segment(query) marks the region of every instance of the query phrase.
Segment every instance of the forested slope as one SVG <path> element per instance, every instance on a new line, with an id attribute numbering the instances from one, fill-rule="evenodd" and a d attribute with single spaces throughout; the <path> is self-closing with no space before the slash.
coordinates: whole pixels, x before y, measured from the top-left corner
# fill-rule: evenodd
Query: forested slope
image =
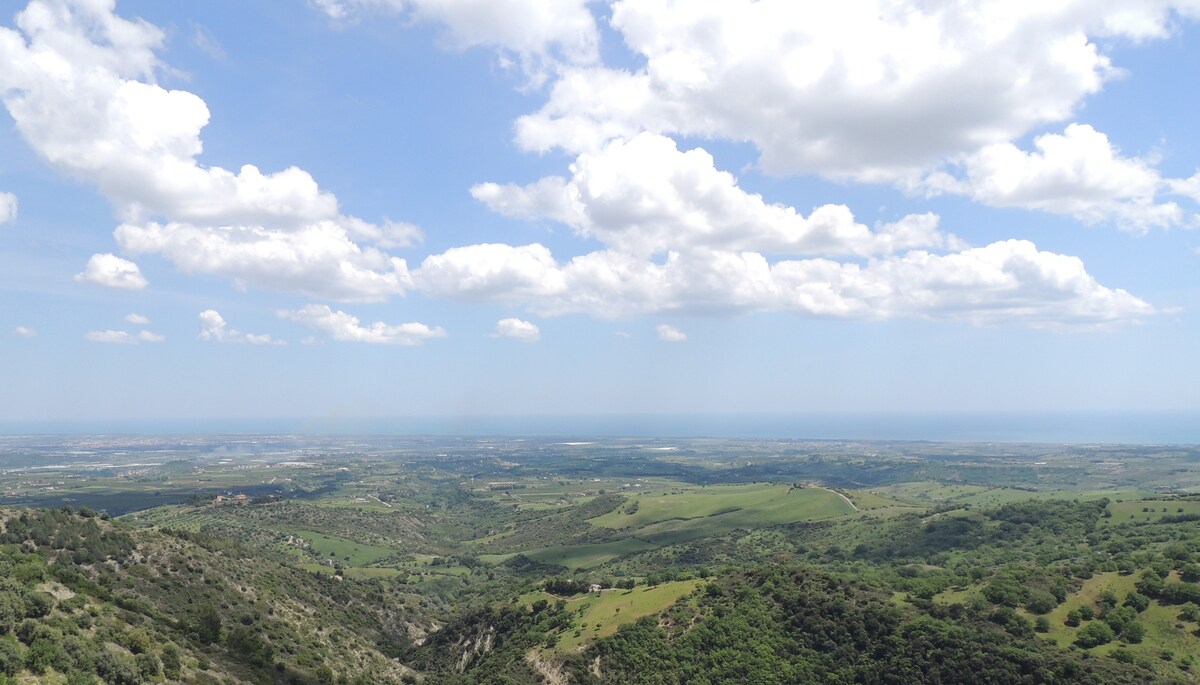
<path id="1" fill-rule="evenodd" d="M 0 510 L 0 680 L 40 675 L 46 682 L 133 684 L 166 680 L 202 683 L 245 682 L 265 683 L 396 682 L 412 679 L 407 669 L 388 656 L 399 651 L 411 629 L 404 597 L 373 583 L 343 583 L 333 577 L 301 571 L 232 542 L 203 535 L 126 529 L 86 511 L 63 510 Z"/>

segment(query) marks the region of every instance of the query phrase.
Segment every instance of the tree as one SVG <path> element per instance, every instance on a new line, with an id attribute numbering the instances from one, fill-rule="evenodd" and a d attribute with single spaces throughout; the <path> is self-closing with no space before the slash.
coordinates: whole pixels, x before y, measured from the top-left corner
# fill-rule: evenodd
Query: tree
<path id="1" fill-rule="evenodd" d="M 1126 597 L 1123 605 L 1132 608 L 1140 613 L 1146 610 L 1149 606 L 1151 599 L 1145 595 L 1135 592 L 1130 592 Z"/>
<path id="2" fill-rule="evenodd" d="M 1030 613 L 1037 614 L 1043 614 L 1048 613 L 1054 609 L 1059 603 L 1056 597 L 1049 592 L 1044 590 L 1035 589 L 1030 591 L 1027 599 L 1025 603 L 1025 607 Z"/>
<path id="3" fill-rule="evenodd" d="M 42 675 L 50 668 L 54 667 L 61 668 L 69 664 L 69 659 L 56 640 L 39 638 L 35 640 L 26 652 L 24 662 L 27 669 L 36 675 Z"/>
<path id="4" fill-rule="evenodd" d="M 163 668 L 164 675 L 168 678 L 173 679 L 177 679 L 181 676 L 182 660 L 182 656 L 179 647 L 172 642 L 168 642 L 162 649 L 161 656 L 161 661 Z"/>
<path id="5" fill-rule="evenodd" d="M 1100 594 L 1096 602 L 1101 606 L 1102 613 L 1118 605 L 1118 599 L 1115 592 L 1110 588 L 1105 588 Z"/>
<path id="6" fill-rule="evenodd" d="M 201 607 L 198 613 L 194 629 L 200 642 L 204 644 L 215 644 L 221 640 L 222 620 L 220 615 L 212 604 L 208 603 Z"/>
<path id="7" fill-rule="evenodd" d="M 1130 643 L 1136 644 L 1142 642 L 1146 633 L 1146 629 L 1144 625 L 1138 622 L 1134 622 L 1124 626 L 1121 632 L 1122 639 Z"/>
<path id="8" fill-rule="evenodd" d="M 139 655 L 150 651 L 152 647 L 152 640 L 148 632 L 145 628 L 140 627 L 126 630 L 120 637 L 119 642 L 134 654 Z"/>
<path id="9" fill-rule="evenodd" d="M 11 677 L 20 672 L 23 667 L 23 656 L 21 650 L 21 646 L 13 636 L 10 635 L 0 638 L 0 674 Z"/>
<path id="10" fill-rule="evenodd" d="M 48 615 L 53 609 L 55 604 L 55 600 L 53 596 L 47 593 L 38 591 L 26 593 L 24 600 L 26 617 L 31 618 L 40 618 Z"/>
<path id="11" fill-rule="evenodd" d="M 0 634 L 11 632 L 25 615 L 25 605 L 20 595 L 12 591 L 4 591 L 0 590 Z"/>
<path id="12" fill-rule="evenodd" d="M 97 674 L 111 685 L 137 685 L 142 682 L 137 666 L 132 656 L 105 649 L 101 651 L 97 656 L 95 665 Z"/>
<path id="13" fill-rule="evenodd" d="M 149 652 L 144 652 L 139 654 L 135 657 L 135 661 L 139 674 L 143 680 L 149 680 L 153 679 L 159 675 L 161 671 L 161 663 L 157 656 Z"/>
<path id="14" fill-rule="evenodd" d="M 1136 622 L 1137 612 L 1131 607 L 1127 606 L 1123 606 L 1111 610 L 1106 613 L 1103 619 L 1113 630 L 1116 634 L 1122 634 L 1126 627 Z"/>
<path id="15" fill-rule="evenodd" d="M 1115 638 L 1115 633 L 1106 623 L 1100 622 L 1094 622 L 1089 624 L 1080 631 L 1075 641 L 1075 644 L 1086 649 L 1109 643 Z"/>
<path id="16" fill-rule="evenodd" d="M 95 675 L 89 672 L 76 670 L 68 674 L 67 678 L 66 685 L 97 685 L 98 682 Z"/>
<path id="17" fill-rule="evenodd" d="M 1179 620 L 1183 621 L 1200 622 L 1200 605 L 1190 602 L 1183 605 L 1178 616 Z"/>

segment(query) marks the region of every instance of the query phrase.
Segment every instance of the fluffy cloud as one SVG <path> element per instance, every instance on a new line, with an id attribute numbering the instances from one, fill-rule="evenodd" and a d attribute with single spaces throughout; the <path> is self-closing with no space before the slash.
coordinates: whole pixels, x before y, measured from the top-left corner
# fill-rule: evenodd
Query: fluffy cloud
<path id="1" fill-rule="evenodd" d="M 1014 319 L 1035 326 L 1103 326 L 1150 316 L 1155 309 L 1129 293 L 1097 284 L 1077 258 L 1038 250 L 1030 241 L 1003 241 L 972 249 L 940 231 L 934 214 L 910 215 L 895 223 L 866 227 L 845 206 L 820 205 L 808 215 L 743 190 L 702 148 L 681 151 L 668 134 L 751 142 L 760 150 L 760 166 L 773 173 L 814 173 L 837 179 L 894 182 L 912 191 L 964 194 L 985 205 L 1025 207 L 1138 229 L 1183 223 L 1180 206 L 1158 199 L 1167 191 L 1200 198 L 1200 182 L 1163 180 L 1150 161 L 1122 156 L 1103 134 L 1081 125 L 1035 140 L 1036 152 L 1023 152 L 1011 142 L 1036 127 L 1064 120 L 1118 72 L 1095 40 L 1162 38 L 1176 16 L 1200 14 L 1200 2 L 1157 1 L 1131 6 L 1075 0 L 1050 6 L 989 0 L 968 4 L 871 1 L 828 5 L 771 0 L 714 2 L 614 1 L 611 24 L 645 66 L 628 70 L 588 64 L 561 71 L 542 110 L 517 120 L 517 142 L 527 150 L 561 149 L 577 155 L 568 176 L 548 176 L 528 185 L 484 183 L 472 188 L 474 197 L 504 216 L 559 221 L 603 248 L 559 262 L 544 245 L 485 244 L 459 247 L 426 258 L 412 274 L 414 286 L 436 296 L 523 306 L 544 316 L 580 312 L 605 317 L 675 313 L 733 314 L 756 311 L 791 311 L 820 316 L 955 318 L 985 324 Z"/>
<path id="2" fill-rule="evenodd" d="M 1029 154 L 1004 147 L 1031 128 L 1066 118 L 1115 71 L 1092 37 L 1148 39 L 1167 34 L 1172 9 L 1194 11 L 1163 0 L 1127 7 L 1077 0 L 1051 5 L 985 0 L 972 6 L 883 1 L 825 5 L 777 0 L 710 2 L 647 0 L 613 3 L 612 23 L 643 66 L 627 71 L 596 66 L 596 23 L 584 0 L 313 0 L 333 17 L 373 8 L 448 25 L 454 46 L 489 45 L 530 64 L 551 65 L 556 81 L 542 110 L 517 122 L 518 141 L 528 149 L 566 148 L 578 157 L 568 174 L 524 186 L 483 183 L 471 191 L 496 212 L 561 221 L 601 248 L 560 261 L 543 245 L 471 244 L 429 256 L 415 269 L 386 251 L 420 241 L 420 229 L 404 223 L 372 224 L 343 213 L 336 198 L 298 167 L 267 173 L 250 164 L 233 171 L 197 163 L 210 111 L 197 95 L 155 85 L 163 34 L 155 26 L 114 16 L 114 0 L 32 0 L 13 30 L 0 27 L 0 97 L 24 139 L 55 168 L 100 188 L 122 218 L 114 236 L 125 254 L 165 256 L 183 272 L 227 277 L 235 283 L 338 301 L 382 301 L 416 287 L 431 296 L 514 304 L 545 315 L 579 312 L 602 316 L 789 311 L 821 316 L 961 318 L 985 324 L 1010 318 L 1036 325 L 1105 325 L 1149 316 L 1154 308 L 1130 294 L 1098 285 L 1078 261 L 1016 240 L 970 249 L 938 230 L 938 217 L 925 213 L 868 228 L 841 205 L 821 205 L 807 214 L 747 192 L 702 149 L 680 150 L 666 133 L 751 142 L 761 151 L 761 166 L 776 172 L 812 172 L 840 178 L 906 180 L 926 178 L 926 190 L 969 194 L 983 202 L 1043 208 L 1079 216 L 1132 217 L 1153 226 L 1152 212 L 1171 208 L 1136 188 L 1138 160 L 1096 153 L 1096 141 L 1073 130 Z M 420 323 L 364 325 L 348 313 L 311 305 L 282 315 L 343 340 L 412 345 L 446 333 Z M 105 253 L 76 278 L 121 287 L 146 286 L 134 263 Z M 1010 167 L 1041 181 L 1059 179 L 1055 198 L 1041 197 L 1028 179 L 1005 182 Z M 1072 176 L 1063 171 L 1080 159 L 1108 166 Z M 1165 182 L 1175 193 L 1200 193 L 1200 181 Z M 961 175 L 928 175 L 948 160 L 963 162 Z"/>
<path id="3" fill-rule="evenodd" d="M 37 336 L 38 334 L 36 330 L 25 326 L 17 326 L 13 332 L 16 336 L 24 338 L 32 338 Z"/>
<path id="4" fill-rule="evenodd" d="M 537 342 L 540 338 L 540 329 L 533 323 L 516 318 L 506 318 L 497 322 L 494 337 L 508 338 L 530 343 Z"/>
<path id="5" fill-rule="evenodd" d="M 667 342 L 682 342 L 687 340 L 687 335 L 682 331 L 667 324 L 661 324 L 656 327 L 656 331 L 660 340 Z"/>
<path id="6" fill-rule="evenodd" d="M 556 82 L 543 109 L 518 121 L 518 141 L 527 149 L 595 150 L 614 137 L 628 138 L 643 130 L 753 142 L 761 152 L 761 165 L 775 173 L 810 173 L 862 179 L 892 179 L 939 166 L 944 160 L 1013 140 L 1037 126 L 1070 118 L 1083 100 L 1119 72 L 1094 39 L 1151 39 L 1166 36 L 1176 13 L 1191 17 L 1200 13 L 1200 4 L 1192 0 L 1122 3 L 1075 0 L 1053 3 L 1008 2 L 936 3 L 884 0 L 847 3 L 810 3 L 781 0 L 698 2 L 691 0 L 619 0 L 613 4 L 611 24 L 645 66 L 629 71 L 598 67 L 573 68 Z"/>
<path id="7" fill-rule="evenodd" d="M 379 301 L 403 292 L 411 283 L 406 262 L 377 249 L 357 245 L 338 223 L 327 220 L 290 231 L 278 231 L 260 227 L 215 227 L 176 223 L 121 224 L 114 234 L 123 250 L 131 254 L 163 254 L 186 273 L 223 275 L 241 282 L 249 282 L 272 290 L 297 292 L 344 301 Z"/>
<path id="8" fill-rule="evenodd" d="M 716 169 L 711 155 L 701 148 L 681 152 L 671 138 L 644 132 L 629 141 L 615 140 L 596 153 L 583 153 L 571 167 L 572 178 L 549 177 L 524 187 L 486 183 L 472 188 L 472 194 L 497 212 L 516 217 L 546 217 L 566 223 L 582 236 L 595 238 L 615 250 L 642 256 L 699 248 L 737 251 L 746 249 L 792 254 L 873 255 L 917 247 L 938 247 L 955 242 L 938 232 L 936 215 L 914 215 L 874 231 L 856 221 L 847 206 L 821 205 L 806 218 L 792 207 L 765 202 L 761 196 L 743 191 L 732 174 Z"/>
<path id="9" fill-rule="evenodd" d="M 125 318 L 126 322 L 136 325 L 143 326 L 149 325 L 151 322 L 148 317 L 135 313 L 130 313 Z"/>
<path id="10" fill-rule="evenodd" d="M 1088 273 L 1078 258 L 1039 250 L 1029 241 L 1010 240 L 948 254 L 916 251 L 857 264 L 818 258 L 769 262 L 761 253 L 712 251 L 687 254 L 671 253 L 662 264 L 613 251 L 597 251 L 559 264 L 544 246 L 481 245 L 458 248 L 427 258 L 414 276 L 420 287 L 436 296 L 519 305 L 544 315 L 583 313 L 605 318 L 659 314 L 736 314 L 765 311 L 785 311 L 828 317 L 961 319 L 982 325 L 1015 320 L 1037 327 L 1100 326 L 1143 319 L 1156 313 L 1152 306 L 1123 290 L 1104 287 Z"/>
<path id="11" fill-rule="evenodd" d="M 243 342 L 256 345 L 284 345 L 283 341 L 276 340 L 267 334 L 247 334 L 231 328 L 217 310 L 209 309 L 200 313 L 199 317 L 201 329 L 199 335 L 201 339 L 220 343 Z"/>
<path id="12" fill-rule="evenodd" d="M 0 224 L 11 222 L 16 220 L 18 213 L 18 200 L 15 194 L 0 192 Z"/>
<path id="13" fill-rule="evenodd" d="M 102 331 L 91 331 L 84 335 L 86 339 L 93 342 L 132 345 L 137 345 L 143 342 L 152 343 L 160 343 L 165 341 L 165 336 L 149 331 L 141 331 L 135 335 L 123 330 L 104 330 Z"/>
<path id="14" fill-rule="evenodd" d="M 964 175 L 957 177 L 943 172 L 930 175 L 924 182 L 926 191 L 964 194 L 991 206 L 1028 208 L 1073 216 L 1085 222 L 1113 221 L 1124 227 L 1138 230 L 1179 224 L 1183 218 L 1183 211 L 1175 202 L 1160 202 L 1156 199 L 1169 185 L 1148 160 L 1121 156 L 1106 135 L 1087 125 L 1072 124 L 1061 134 L 1047 134 L 1034 139 L 1035 152 L 1024 152 L 1011 143 L 991 145 L 967 157 L 963 163 Z M 1175 189 L 1182 190 L 1186 182 L 1174 181 Z"/>
<path id="15" fill-rule="evenodd" d="M 378 344 L 395 344 L 411 346 L 421 345 L 428 340 L 447 336 L 441 327 L 430 327 L 421 323 L 406 323 L 391 325 L 379 322 L 364 326 L 357 317 L 342 311 L 336 311 L 325 305 L 310 304 L 299 310 L 278 312 L 280 316 L 323 332 L 334 340 Z"/>
<path id="16" fill-rule="evenodd" d="M 548 248 L 538 244 L 523 246 L 512 246 L 505 244 L 481 244 L 452 248 L 443 253 L 427 257 L 414 275 L 414 282 L 424 291 L 435 296 L 448 296 L 458 299 L 482 301 L 511 299 L 515 301 L 527 301 L 540 300 L 566 291 L 568 287 L 565 275 Z"/>
<path id="17" fill-rule="evenodd" d="M 144 289 L 148 284 L 146 278 L 142 275 L 138 266 L 133 262 L 109 253 L 93 254 L 87 264 L 84 271 L 75 275 L 74 280 L 81 283 L 87 283 L 120 289 L 137 290 Z"/>
<path id="18" fill-rule="evenodd" d="M 153 83 L 164 34 L 152 25 L 115 16 L 113 0 L 34 0 L 16 17 L 20 32 L 0 27 L 0 94 L 20 133 L 47 162 L 68 174 L 98 186 L 125 222 L 118 231 L 117 240 L 136 252 L 161 252 L 185 270 L 229 276 L 240 282 L 346 300 L 379 300 L 403 291 L 404 269 L 376 248 L 359 246 L 357 239 L 392 248 L 412 241 L 412 227 L 377 226 L 340 214 L 336 197 L 322 190 L 307 172 L 294 167 L 268 174 L 249 164 L 235 172 L 196 163 L 202 148 L 200 133 L 211 116 L 203 100 L 191 93 L 163 88 Z"/>
<path id="19" fill-rule="evenodd" d="M 560 263 L 544 245 L 485 244 L 457 247 L 427 258 L 413 273 L 415 286 L 435 296 L 522 306 L 543 315 L 585 313 L 605 318 L 672 313 L 727 315 L 763 311 L 788 311 L 820 316 L 887 318 L 903 316 L 964 319 L 982 324 L 1012 319 L 1047 327 L 1059 316 L 1064 325 L 1102 325 L 1152 315 L 1153 307 L 1123 291 L 1105 288 L 1088 275 L 1078 259 L 1037 250 L 1031 242 L 1007 241 L 972 250 L 937 230 L 938 216 L 917 214 L 873 230 L 859 223 L 845 206 L 822 206 L 805 218 L 790 207 L 766 203 L 760 196 L 742 191 L 731 174 L 715 169 L 712 157 L 700 148 L 681 153 L 669 138 L 643 132 L 629 141 L 615 140 L 596 152 L 584 152 L 571 167 L 571 178 L 548 177 L 527 186 L 480 184 L 472 193 L 495 211 L 514 217 L 555 219 L 570 226 L 577 234 L 603 242 L 604 248 Z M 867 263 L 836 261 L 829 256 L 869 257 Z M 779 259 L 783 255 L 809 258 Z"/>
<path id="20" fill-rule="evenodd" d="M 478 46 L 493 47 L 520 61 L 527 73 L 538 77 L 559 60 L 574 64 L 586 64 L 597 60 L 599 37 L 594 18 L 587 6 L 589 0 L 312 0 L 313 4 L 335 19 L 345 19 L 362 11 L 379 11 L 405 15 L 446 26 L 451 47 L 460 49 Z"/>

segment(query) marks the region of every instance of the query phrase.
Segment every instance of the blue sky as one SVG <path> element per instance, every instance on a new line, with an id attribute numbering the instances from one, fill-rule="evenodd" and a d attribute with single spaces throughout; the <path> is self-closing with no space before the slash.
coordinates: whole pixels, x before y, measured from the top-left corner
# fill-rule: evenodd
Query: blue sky
<path id="1" fill-rule="evenodd" d="M 434 415 L 1081 410 L 1156 412 L 1198 410 L 1200 142 L 1195 133 L 1200 2 L 973 2 L 958 8 L 866 0 L 830 8 L 784 1 L 366 0 L 153 2 L 149 0 L 0 0 L 0 415 L 9 421 Z"/>

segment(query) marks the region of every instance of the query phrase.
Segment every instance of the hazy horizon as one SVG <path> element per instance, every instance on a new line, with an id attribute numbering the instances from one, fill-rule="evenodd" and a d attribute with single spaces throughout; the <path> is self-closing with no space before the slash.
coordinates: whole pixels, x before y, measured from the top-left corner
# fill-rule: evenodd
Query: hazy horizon
<path id="1" fill-rule="evenodd" d="M 1056 5 L 735 2 L 694 4 L 508 0 L 501 4 L 349 0 L 233 2 L 18 0 L 0 5 L 0 359 L 5 360 L 0 415 L 11 421 L 87 421 L 104 417 L 695 415 L 833 412 L 1200 411 L 1199 300 L 1200 148 L 1191 65 L 1200 54 L 1200 11 L 1185 2 Z M 1188 435 L 1184 432 L 1080 425 L 1076 428 L 1029 427 L 1037 435 Z M 981 425 L 962 432 L 982 436 L 1020 433 Z"/>
<path id="2" fill-rule="evenodd" d="M 272 434 L 319 435 L 570 437 L 736 438 L 759 439 L 1041 443 L 1200 444 L 1200 412 L 1139 412 L 1067 411 L 1063 412 L 924 412 L 744 413 L 610 415 L 507 415 L 375 417 L 283 417 L 279 418 L 127 419 L 84 421 L 0 421 L 0 435 L 268 435 Z"/>

